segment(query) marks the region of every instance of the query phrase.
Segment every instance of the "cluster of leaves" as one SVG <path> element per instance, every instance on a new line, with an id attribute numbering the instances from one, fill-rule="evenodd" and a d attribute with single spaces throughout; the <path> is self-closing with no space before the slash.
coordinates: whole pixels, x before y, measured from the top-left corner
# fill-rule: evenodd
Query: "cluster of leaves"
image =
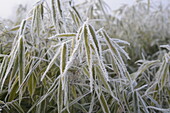
<path id="1" fill-rule="evenodd" d="M 0 34 L 1 39 L 0 54 L 0 109 L 4 112 L 9 113 L 14 112 L 25 113 L 23 112 L 32 113 L 63 113 L 86 112 L 93 113 L 110 113 L 133 112 L 137 113 L 142 112 L 147 113 L 166 112 L 170 112 L 170 71 L 170 46 L 167 44 L 170 39 L 168 30 L 169 24 L 169 13 L 165 13 L 166 17 L 159 11 L 157 12 L 163 16 L 159 16 L 153 11 L 151 11 L 151 6 L 141 2 L 129 8 L 122 9 L 121 18 L 117 17 L 113 14 L 107 14 L 108 7 L 103 0 L 95 0 L 87 1 L 81 4 L 76 5 L 70 0 L 53 0 L 49 1 L 41 0 L 35 4 L 25 19 L 18 25 L 12 28 L 3 28 L 3 24 Z M 157 45 L 157 55 L 148 56 L 153 51 L 144 51 L 152 45 L 151 42 Z M 160 18 L 165 20 L 160 20 L 159 25 L 145 20 L 150 19 L 155 21 Z M 136 64 L 140 64 L 138 68 L 129 65 L 137 60 Z M 160 46 L 157 40 L 163 38 L 161 41 L 164 45 Z M 145 19 L 141 18 L 146 15 Z M 141 5 L 144 9 L 140 9 Z M 119 38 L 111 38 L 115 36 Z M 166 23 L 161 22 L 166 20 Z M 157 58 L 155 59 L 149 59 L 150 58 Z M 140 46 L 141 50 L 138 50 Z M 130 52 L 130 58 L 128 55 Z M 128 48 L 124 46 L 129 46 Z M 137 58 L 132 58 L 137 56 Z"/>
<path id="2" fill-rule="evenodd" d="M 141 2 L 137 2 L 131 6 L 125 5 L 124 5 L 120 8 L 114 12 L 114 16 L 111 17 L 118 17 L 112 19 L 112 26 L 114 26 L 107 30 L 110 36 L 113 37 L 117 37 L 121 39 L 125 40 L 129 42 L 131 46 L 127 47 L 126 51 L 128 52 L 131 59 L 131 60 L 126 63 L 130 64 L 128 65 L 129 69 L 130 72 L 134 72 L 137 68 L 134 67 L 138 67 L 133 63 L 136 61 L 144 58 L 148 60 L 159 59 L 161 50 L 160 45 L 165 45 L 170 43 L 169 39 L 170 35 L 169 29 L 170 27 L 169 13 L 170 11 L 169 5 L 165 6 L 160 5 L 156 5 L 140 1 Z"/>

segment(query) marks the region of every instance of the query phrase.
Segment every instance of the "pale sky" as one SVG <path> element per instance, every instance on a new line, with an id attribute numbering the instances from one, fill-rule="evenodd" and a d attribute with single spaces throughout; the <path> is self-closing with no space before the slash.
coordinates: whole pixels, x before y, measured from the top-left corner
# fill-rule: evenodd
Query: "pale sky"
<path id="1" fill-rule="evenodd" d="M 5 18 L 7 19 L 12 17 L 13 14 L 14 16 L 17 6 L 17 5 L 21 4 L 25 5 L 23 4 L 30 4 L 28 5 L 30 9 L 31 8 L 33 4 L 37 2 L 38 1 L 40 0 L 0 0 L 0 16 L 1 18 Z M 116 9 L 118 8 L 123 4 L 132 4 L 136 1 L 134 0 L 104 0 L 112 9 Z M 165 5 L 169 3 L 170 3 L 170 0 L 150 0 L 155 3 L 156 2 L 163 2 L 164 5 L 165 3 Z M 77 1 L 81 1 L 83 0 L 79 0 Z M 76 1 L 78 0 L 74 0 Z"/>

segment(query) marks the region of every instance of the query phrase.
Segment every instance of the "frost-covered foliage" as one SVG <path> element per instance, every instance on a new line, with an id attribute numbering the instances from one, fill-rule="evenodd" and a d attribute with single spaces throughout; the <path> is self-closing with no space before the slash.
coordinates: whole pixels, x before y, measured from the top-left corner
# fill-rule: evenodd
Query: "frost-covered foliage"
<path id="1" fill-rule="evenodd" d="M 72 0 L 42 0 L 38 1 L 19 25 L 17 21 L 12 28 L 8 22 L 2 21 L 0 25 L 0 78 L 0 109 L 5 113 L 54 113 L 104 113 L 120 113 L 124 112 L 133 113 L 140 113 L 138 112 L 151 113 L 162 112 L 166 113 L 170 112 L 170 56 L 169 18 L 169 8 L 164 9 L 157 7 L 153 11 L 152 5 L 148 3 L 139 2 L 130 7 L 126 6 L 122 7 L 113 14 L 103 0 L 93 0 L 87 1 L 81 4 L 74 5 Z"/>

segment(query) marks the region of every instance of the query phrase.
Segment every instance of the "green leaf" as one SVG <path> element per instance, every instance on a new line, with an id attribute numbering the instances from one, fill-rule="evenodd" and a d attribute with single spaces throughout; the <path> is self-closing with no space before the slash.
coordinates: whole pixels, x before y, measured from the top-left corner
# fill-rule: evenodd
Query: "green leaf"
<path id="1" fill-rule="evenodd" d="M 104 113 L 110 113 L 109 107 L 105 98 L 102 92 L 99 93 L 96 89 L 97 96 L 99 100 L 101 106 Z"/>
<path id="2" fill-rule="evenodd" d="M 134 109 L 134 113 L 139 113 L 140 112 L 139 105 L 138 93 L 135 91 L 133 93 L 133 101 Z"/>
<path id="3" fill-rule="evenodd" d="M 35 74 L 33 74 L 29 77 L 28 82 L 28 90 L 31 96 L 33 96 L 34 93 L 36 88 L 36 83 L 37 83 L 36 79 Z"/>
<path id="4" fill-rule="evenodd" d="M 90 76 L 90 83 L 91 93 L 93 89 L 93 79 L 92 66 L 92 53 L 90 49 L 90 44 L 89 46 L 90 42 L 89 41 L 90 37 L 89 39 L 88 34 L 86 26 L 84 26 L 84 43 L 85 47 L 86 57 L 87 60 L 86 60 L 88 64 L 88 68 Z"/>
<path id="5" fill-rule="evenodd" d="M 19 86 L 18 77 L 17 77 L 12 85 L 11 89 L 9 93 L 9 97 L 8 100 L 9 102 L 15 99 L 17 95 L 17 91 Z"/>
<path id="6" fill-rule="evenodd" d="M 55 61 L 57 58 L 60 52 L 60 47 L 59 47 L 56 52 L 54 56 L 47 67 L 46 71 L 44 73 L 41 78 L 41 81 L 44 79 L 47 73 L 52 66 L 55 62 Z"/>

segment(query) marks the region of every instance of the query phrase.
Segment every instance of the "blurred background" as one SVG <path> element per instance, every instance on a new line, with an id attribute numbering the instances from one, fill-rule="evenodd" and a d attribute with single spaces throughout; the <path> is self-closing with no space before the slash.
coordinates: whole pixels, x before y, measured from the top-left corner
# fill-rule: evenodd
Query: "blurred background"
<path id="1" fill-rule="evenodd" d="M 11 18 L 14 19 L 16 15 L 15 11 L 16 12 L 18 8 L 19 7 L 24 7 L 28 10 L 32 8 L 34 4 L 38 1 L 41 1 L 39 0 L 0 0 L 0 18 L 7 19 Z M 146 2 L 149 0 L 104 0 L 109 6 L 112 10 L 116 10 L 117 9 L 121 6 L 125 4 L 131 5 L 135 3 L 137 1 L 146 1 Z M 170 2 L 170 0 L 151 0 L 149 1 L 153 4 L 158 5 L 162 4 L 163 6 L 167 6 Z M 75 2 L 76 3 L 80 3 L 86 1 L 84 0 L 74 0 Z"/>

